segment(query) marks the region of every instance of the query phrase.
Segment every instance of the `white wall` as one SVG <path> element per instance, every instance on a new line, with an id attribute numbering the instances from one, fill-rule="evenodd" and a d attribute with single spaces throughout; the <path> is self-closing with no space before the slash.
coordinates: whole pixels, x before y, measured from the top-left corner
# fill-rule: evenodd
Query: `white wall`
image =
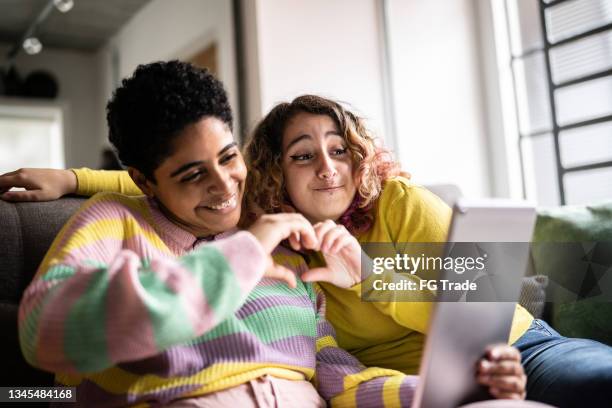
<path id="1" fill-rule="evenodd" d="M 476 7 L 474 0 L 390 0 L 389 7 L 392 69 L 396 108 L 399 155 L 404 169 L 411 172 L 415 180 L 424 183 L 452 182 L 458 185 L 466 196 L 487 196 L 491 194 L 490 170 L 487 161 L 487 131 L 485 117 L 483 83 L 478 50 Z"/>
<path id="2" fill-rule="evenodd" d="M 49 71 L 56 77 L 59 87 L 59 94 L 57 99 L 49 102 L 60 104 L 65 110 L 64 127 L 65 135 L 64 142 L 66 166 L 70 167 L 93 166 L 99 165 L 100 155 L 98 138 L 99 132 L 94 124 L 99 123 L 104 113 L 98 109 L 99 90 L 98 85 L 98 69 L 94 55 L 45 47 L 41 53 L 31 56 L 21 53 L 17 56 L 15 62 L 19 73 L 24 77 L 31 71 L 39 69 Z M 9 45 L 0 45 L 0 54 L 5 55 L 9 49 Z"/>
<path id="3" fill-rule="evenodd" d="M 424 183 L 455 183 L 469 196 L 504 195 L 505 189 L 494 189 L 488 163 L 486 95 L 480 60 L 476 0 L 389 0 L 388 14 L 392 79 L 391 84 L 394 97 L 398 148 L 396 153 L 404 169 L 412 173 L 415 180 Z M 251 128 L 256 119 L 277 103 L 307 92 L 321 94 L 349 102 L 363 115 L 370 119 L 370 125 L 383 139 L 390 126 L 385 121 L 385 92 L 380 38 L 382 30 L 378 0 L 317 0 L 305 2 L 298 0 L 243 0 L 246 17 L 245 43 L 251 43 L 247 53 L 249 115 L 248 121 Z M 488 57 L 495 61 L 494 51 L 489 50 Z M 386 140 L 387 147 L 393 146 L 393 140 Z M 253 90 L 253 80 L 258 81 L 258 86 Z"/>
<path id="4" fill-rule="evenodd" d="M 250 52 L 255 55 L 247 56 L 246 68 L 252 71 L 247 77 L 251 82 L 247 86 L 252 88 L 252 81 L 257 79 L 258 83 L 254 102 L 252 90 L 249 105 L 258 107 L 258 111 L 251 109 L 247 120 L 251 129 L 255 121 L 279 102 L 286 101 L 305 93 L 319 94 L 347 102 L 369 120 L 369 124 L 381 138 L 385 132 L 380 60 L 378 39 L 379 33 L 376 16 L 376 0 L 245 0 L 246 16 L 246 41 L 252 43 L 256 35 L 256 53 L 251 45 Z M 253 72 L 255 63 L 258 72 Z"/>
<path id="5" fill-rule="evenodd" d="M 523 199 L 520 163 L 518 157 L 518 144 L 515 137 L 509 140 L 505 121 L 513 119 L 504 117 L 504 102 L 503 98 L 508 96 L 504 76 L 507 72 L 499 65 L 509 65 L 508 53 L 502 63 L 498 57 L 503 50 L 496 38 L 499 29 L 505 29 L 505 24 L 500 27 L 495 27 L 502 21 L 497 21 L 492 8 L 493 3 L 497 3 L 496 7 L 504 5 L 494 0 L 474 0 L 476 4 L 476 18 L 478 22 L 477 41 L 481 75 L 482 109 L 486 135 L 488 141 L 486 154 L 488 167 L 490 170 L 488 179 L 491 196 L 518 199 Z"/>
<path id="6" fill-rule="evenodd" d="M 138 64 L 162 60 L 187 58 L 204 49 L 213 42 L 217 42 L 219 76 L 226 86 L 236 118 L 238 118 L 238 108 L 232 2 L 224 0 L 182 0 L 178 1 L 154 0 L 141 9 L 98 53 L 97 59 L 102 68 L 99 79 L 104 89 L 98 102 L 102 110 L 116 85 L 115 80 L 131 75 Z M 99 123 L 101 141 L 106 142 L 107 137 L 105 121 Z M 117 60 L 119 66 L 113 67 L 113 57 Z M 235 120 L 236 128 L 239 121 Z"/>
<path id="7" fill-rule="evenodd" d="M 259 2 L 255 0 L 242 0 L 240 10 L 236 11 L 241 13 L 240 18 L 242 23 L 241 50 L 243 61 L 243 94 L 244 102 L 246 129 L 242 132 L 246 136 L 254 127 L 256 123 L 262 116 L 264 112 L 262 106 L 262 98 L 259 44 L 259 25 L 264 23 L 258 20 L 258 16 Z"/>

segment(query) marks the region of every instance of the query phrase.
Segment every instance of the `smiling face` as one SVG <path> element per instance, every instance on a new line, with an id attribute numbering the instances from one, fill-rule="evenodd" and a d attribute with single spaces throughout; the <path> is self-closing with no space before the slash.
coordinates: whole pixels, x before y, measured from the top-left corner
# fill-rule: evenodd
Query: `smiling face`
<path id="1" fill-rule="evenodd" d="M 353 177 L 353 162 L 346 143 L 334 121 L 328 115 L 319 115 L 307 113 L 298 113 L 288 123 L 284 131 L 282 139 L 282 166 L 286 190 L 294 207 L 313 223 L 328 219 L 337 220 L 350 206 L 356 193 L 356 189 Z"/>
<path id="2" fill-rule="evenodd" d="M 235 227 L 239 221 L 245 180 L 247 171 L 244 161 L 230 130 L 224 122 L 214 117 L 206 117 L 185 129 L 173 142 L 173 153 L 164 160 L 154 171 L 155 183 L 147 180 L 143 189 L 146 193 L 154 195 L 162 205 L 165 215 L 177 225 L 199 237 L 219 233 Z"/>

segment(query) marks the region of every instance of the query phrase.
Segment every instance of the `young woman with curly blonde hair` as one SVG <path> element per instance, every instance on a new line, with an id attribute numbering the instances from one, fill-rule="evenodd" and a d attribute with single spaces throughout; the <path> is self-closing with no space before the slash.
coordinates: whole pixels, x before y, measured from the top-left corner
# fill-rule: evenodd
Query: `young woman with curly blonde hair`
<path id="1" fill-rule="evenodd" d="M 326 244 L 337 243 L 325 256 L 336 253 L 339 247 L 353 248 L 353 254 L 360 254 L 360 244 L 375 243 L 441 243 L 445 241 L 451 216 L 450 208 L 431 192 L 400 175 L 399 167 L 388 151 L 379 146 L 362 119 L 335 101 L 314 95 L 302 95 L 291 102 L 278 104 L 259 123 L 245 146 L 244 153 L 248 168 L 245 197 L 248 209 L 256 208 L 265 213 L 276 213 L 294 210 L 301 213 L 314 225 L 324 249 Z M 328 314 L 331 318 L 342 346 L 355 355 L 367 365 L 379 365 L 410 373 L 417 373 L 431 312 L 432 298 L 426 293 L 412 294 L 421 296 L 414 302 L 362 302 L 362 290 L 368 290 L 358 283 L 346 290 L 325 282 L 332 277 L 313 272 L 305 274 L 302 279 L 319 281 L 328 298 Z M 519 305 L 511 337 L 512 342 L 526 331 L 533 318 Z M 308 261 L 311 267 L 319 266 L 327 260 L 318 254 L 311 254 Z M 359 265 L 359 259 L 354 259 L 353 265 Z"/>
<path id="2" fill-rule="evenodd" d="M 293 208 L 314 224 L 323 249 L 317 255 L 307 257 L 311 268 L 328 261 L 331 255 L 338 254 L 357 270 L 360 258 L 359 246 L 368 252 L 368 243 L 428 243 L 445 242 L 452 212 L 438 197 L 405 177 L 398 176 L 399 168 L 387 151 L 379 147 L 362 119 L 335 101 L 312 95 L 305 95 L 274 107 L 258 125 L 244 150 L 248 171 L 245 195 L 247 202 L 267 213 L 276 213 Z M 565 338 L 541 320 L 533 318 L 529 312 L 517 304 L 508 343 L 514 346 L 506 349 L 508 360 L 481 372 L 480 379 L 495 397 L 504 398 L 521 388 L 516 378 L 506 376 L 521 359 L 527 378 L 527 397 L 558 406 L 604 406 L 612 397 L 612 348 L 591 340 Z M 302 276 L 303 280 L 319 281 L 327 299 L 327 317 L 336 329 L 339 345 L 350 352 L 366 365 L 386 367 L 413 374 L 417 372 L 433 303 L 423 301 L 406 301 L 391 294 L 385 301 L 367 301 L 364 296 L 371 286 L 367 278 L 347 289 L 328 283 L 335 278 L 328 273 L 313 271 Z"/>

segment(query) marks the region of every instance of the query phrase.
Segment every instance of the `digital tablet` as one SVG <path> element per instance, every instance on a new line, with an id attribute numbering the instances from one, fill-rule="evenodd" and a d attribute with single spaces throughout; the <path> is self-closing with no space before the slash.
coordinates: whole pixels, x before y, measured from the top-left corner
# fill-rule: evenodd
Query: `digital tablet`
<path id="1" fill-rule="evenodd" d="M 477 384 L 475 375 L 477 363 L 484 353 L 486 346 L 498 343 L 507 343 L 516 303 L 520 293 L 521 282 L 527 268 L 529 251 L 536 215 L 534 206 L 528 203 L 503 200 L 461 200 L 455 205 L 445 253 L 452 257 L 467 255 L 485 259 L 486 270 L 469 275 L 445 268 L 441 272 L 439 278 L 450 282 L 477 283 L 482 285 L 475 294 L 467 290 L 462 291 L 438 290 L 419 373 L 420 379 L 413 402 L 412 408 L 455 408 L 466 403 L 492 398 L 484 387 Z"/>

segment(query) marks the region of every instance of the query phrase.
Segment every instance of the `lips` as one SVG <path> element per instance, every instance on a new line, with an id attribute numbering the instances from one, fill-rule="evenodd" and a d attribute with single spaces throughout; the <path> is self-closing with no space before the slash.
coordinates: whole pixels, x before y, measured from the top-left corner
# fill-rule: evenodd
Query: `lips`
<path id="1" fill-rule="evenodd" d="M 321 192 L 326 192 L 335 191 L 344 187 L 344 185 L 332 185 L 330 186 L 325 186 L 314 188 L 313 190 Z"/>
<path id="2" fill-rule="evenodd" d="M 237 194 L 233 194 L 226 198 L 219 200 L 207 205 L 202 205 L 201 207 L 211 210 L 216 211 L 222 210 L 235 207 L 237 203 Z"/>

